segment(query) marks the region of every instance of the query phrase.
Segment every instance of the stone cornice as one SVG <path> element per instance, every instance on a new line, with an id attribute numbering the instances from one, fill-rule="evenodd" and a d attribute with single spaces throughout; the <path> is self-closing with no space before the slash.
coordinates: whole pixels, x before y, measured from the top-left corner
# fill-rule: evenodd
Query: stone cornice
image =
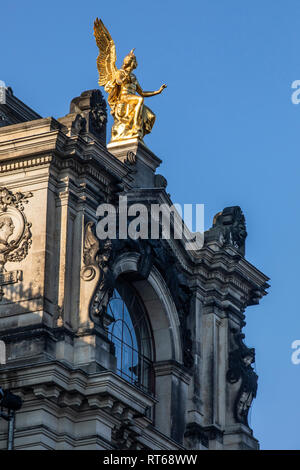
<path id="1" fill-rule="evenodd" d="M 61 152 L 54 152 L 52 153 L 38 154 L 34 156 L 30 156 L 23 158 L 8 159 L 4 161 L 0 161 L 0 174 L 15 175 L 20 172 L 36 167 L 52 167 L 52 169 L 58 169 L 57 178 L 60 178 L 59 174 L 65 170 L 74 172 L 74 178 L 90 176 L 94 182 L 101 185 L 103 190 L 107 192 L 110 191 L 119 184 L 120 180 L 119 178 L 111 174 L 94 160 L 86 160 L 77 156 L 67 157 Z"/>
<path id="2" fill-rule="evenodd" d="M 196 285 L 200 283 L 204 292 L 210 289 L 209 285 L 217 282 L 221 292 L 230 288 L 234 290 L 244 297 L 244 301 L 236 300 L 240 307 L 241 303 L 250 305 L 257 303 L 259 299 L 266 294 L 266 290 L 269 286 L 266 282 L 270 279 L 262 273 L 250 263 L 231 245 L 223 246 L 217 242 L 207 243 L 201 249 L 196 252 L 187 251 L 184 247 L 185 239 L 181 240 L 170 239 L 165 241 L 173 252 L 178 260 L 182 270 L 186 272 L 190 280 L 191 286 Z M 172 205 L 172 201 L 164 189 L 158 188 L 138 189 L 133 189 L 125 194 L 130 203 L 143 202 Z M 223 292 L 222 296 L 229 294 Z"/>
<path id="3" fill-rule="evenodd" d="M 143 163 L 154 171 L 155 171 L 158 166 L 162 163 L 162 160 L 155 155 L 145 144 L 141 142 L 136 139 L 130 139 L 125 142 L 115 142 L 108 144 L 108 150 L 116 155 L 116 157 L 122 161 L 126 160 L 128 151 L 132 151 L 134 154 L 138 154 L 140 159 Z"/>
<path id="4" fill-rule="evenodd" d="M 125 189 L 130 187 L 130 185 L 132 178 L 130 175 L 131 172 L 125 164 L 121 162 L 96 140 L 93 140 L 87 143 L 85 149 L 85 154 L 86 158 L 92 159 L 96 159 L 101 166 L 109 172 L 119 177 L 124 185 Z"/>
<path id="5" fill-rule="evenodd" d="M 30 121 L 23 122 L 16 124 L 14 124 L 0 128 L 0 142 L 18 139 L 25 134 L 28 136 L 33 135 L 37 135 L 51 131 L 55 130 L 62 129 L 62 125 L 52 117 L 45 118 L 37 119 Z"/>
<path id="6" fill-rule="evenodd" d="M 95 373 L 88 373 L 81 369 L 73 369 L 59 361 L 27 365 L 12 363 L 3 370 L 1 386 L 5 389 L 11 389 L 23 399 L 23 411 L 43 408 L 55 416 L 59 413 L 77 422 L 90 416 L 98 416 L 112 431 L 112 440 L 107 442 L 111 445 L 115 445 L 119 448 L 118 439 L 125 440 L 123 444 L 134 442 L 143 447 L 154 449 L 158 448 L 167 449 L 182 449 L 181 445 L 154 428 L 150 419 L 145 416 L 146 409 L 153 406 L 157 400 L 133 386 L 111 371 L 106 371 Z M 27 426 L 23 428 L 18 427 L 18 435 L 31 429 Z M 57 434 L 57 430 L 51 426 L 48 428 L 49 435 Z M 69 439 L 73 445 L 75 436 L 70 434 Z M 36 428 L 43 432 L 40 423 L 36 423 Z M 14 377 L 12 385 L 9 377 Z M 33 426 L 30 433 L 35 432 Z"/>
<path id="7" fill-rule="evenodd" d="M 10 161 L 6 159 L 3 163 L 0 159 L 0 173 L 6 173 L 13 172 L 39 166 L 45 165 L 49 165 L 53 161 L 53 157 L 49 154 L 37 156 L 31 158 L 29 157 L 25 159 L 23 158 L 15 159 Z"/>
<path id="8" fill-rule="evenodd" d="M 3 112 L 6 117 L 7 115 L 8 124 L 5 124 L 6 126 L 11 124 L 25 121 L 29 121 L 42 118 L 41 116 L 15 96 L 14 97 L 13 91 L 9 86 L 6 90 L 6 100 L 5 104 L 0 104 L 0 111 Z"/>
<path id="9" fill-rule="evenodd" d="M 269 286 L 267 282 L 270 279 L 262 273 L 244 258 L 233 250 L 220 249 L 220 251 L 212 251 L 209 246 L 205 246 L 202 250 L 202 259 L 199 259 L 197 264 L 194 269 L 194 275 L 199 276 L 206 283 L 217 281 L 221 290 L 227 286 L 230 285 L 239 292 L 247 296 L 256 291 L 261 297 L 266 295 L 266 290 Z"/>
<path id="10" fill-rule="evenodd" d="M 93 177 L 98 180 L 116 181 L 117 184 L 124 183 L 129 184 L 130 180 L 129 172 L 128 168 L 107 151 L 100 143 L 95 140 L 86 140 L 79 136 L 67 137 L 64 132 L 64 128 L 59 122 L 52 118 L 45 118 L 0 128 L 0 173 L 6 173 L 31 168 L 37 166 L 51 164 L 55 165 L 60 169 L 73 167 L 75 171 L 82 173 L 87 172 Z"/>
<path id="11" fill-rule="evenodd" d="M 121 402 L 124 406 L 128 406 L 136 413 L 143 415 L 146 407 L 151 406 L 157 401 L 154 398 L 147 395 L 111 371 L 106 371 L 89 374 L 80 369 L 72 369 L 58 361 L 52 361 L 52 362 L 27 366 L 23 365 L 11 365 L 6 368 L 11 372 L 14 371 L 18 374 L 18 381 L 14 385 L 15 388 L 22 388 L 22 390 L 35 388 L 47 390 L 51 387 L 58 399 L 62 392 L 70 394 L 79 406 L 85 398 L 92 402 L 95 407 L 103 407 L 103 403 L 111 403 L 112 407 L 115 401 Z M 9 381 L 3 376 L 1 385 L 5 388 L 11 387 Z M 72 406 L 68 402 L 66 406 Z"/>

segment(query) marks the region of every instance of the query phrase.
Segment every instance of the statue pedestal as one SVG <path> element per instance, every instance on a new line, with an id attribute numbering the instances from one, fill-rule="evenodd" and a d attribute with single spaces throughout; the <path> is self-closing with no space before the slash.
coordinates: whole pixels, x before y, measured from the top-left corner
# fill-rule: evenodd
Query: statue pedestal
<path id="1" fill-rule="evenodd" d="M 131 139 L 122 141 L 109 143 L 107 146 L 108 151 L 121 161 L 131 166 L 133 171 L 134 187 L 143 188 L 152 188 L 157 186 L 156 182 L 157 180 L 155 173 L 156 169 L 162 162 L 146 145 L 137 139 Z"/>

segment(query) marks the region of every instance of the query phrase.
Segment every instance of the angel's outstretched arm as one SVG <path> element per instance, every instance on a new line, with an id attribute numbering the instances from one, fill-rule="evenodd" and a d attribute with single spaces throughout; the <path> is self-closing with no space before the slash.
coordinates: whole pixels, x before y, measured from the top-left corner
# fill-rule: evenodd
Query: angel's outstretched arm
<path id="1" fill-rule="evenodd" d="M 137 91 L 140 96 L 145 97 L 149 97 L 157 95 L 161 93 L 162 93 L 163 89 L 167 87 L 167 85 L 165 84 L 162 85 L 159 90 L 155 91 L 146 91 L 142 90 L 142 89 L 138 83 L 137 87 Z"/>

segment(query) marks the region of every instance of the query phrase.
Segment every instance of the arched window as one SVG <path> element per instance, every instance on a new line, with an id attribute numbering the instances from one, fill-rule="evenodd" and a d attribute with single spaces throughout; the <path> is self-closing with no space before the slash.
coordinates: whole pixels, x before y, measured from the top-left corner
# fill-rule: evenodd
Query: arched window
<path id="1" fill-rule="evenodd" d="M 114 319 L 108 328 L 108 336 L 114 345 L 117 362 L 117 373 L 126 380 L 142 389 L 148 393 L 154 393 L 153 360 L 152 334 L 145 309 L 136 291 L 130 284 L 119 280 L 108 305 L 108 314 Z"/>

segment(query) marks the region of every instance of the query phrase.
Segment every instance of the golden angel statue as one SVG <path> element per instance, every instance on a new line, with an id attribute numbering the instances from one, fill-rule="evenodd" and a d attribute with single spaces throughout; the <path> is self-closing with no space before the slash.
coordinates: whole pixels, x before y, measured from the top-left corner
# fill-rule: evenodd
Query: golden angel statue
<path id="1" fill-rule="evenodd" d="M 139 84 L 136 77 L 132 72 L 137 66 L 137 61 L 134 53 L 134 49 L 124 58 L 122 67 L 119 70 L 116 66 L 116 50 L 115 45 L 108 31 L 101 20 L 97 18 L 94 23 L 94 33 L 99 52 L 97 59 L 97 66 L 99 74 L 99 85 L 104 86 L 104 90 L 108 93 L 108 101 L 114 120 L 111 135 L 111 142 L 124 140 L 133 138 L 137 138 L 142 141 L 144 136 L 151 132 L 156 116 L 144 103 L 144 98 L 153 96 L 161 93 L 166 86 L 164 83 L 158 91 L 144 91 Z"/>

